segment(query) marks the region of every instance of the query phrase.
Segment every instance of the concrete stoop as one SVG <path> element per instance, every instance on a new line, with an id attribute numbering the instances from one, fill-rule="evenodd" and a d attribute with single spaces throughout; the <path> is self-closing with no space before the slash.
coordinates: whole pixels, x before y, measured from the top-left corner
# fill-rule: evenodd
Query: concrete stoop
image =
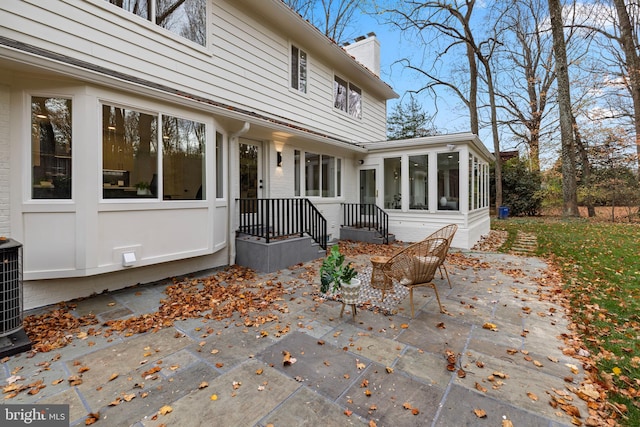
<path id="1" fill-rule="evenodd" d="M 340 240 L 347 240 L 363 242 L 367 243 L 384 244 L 384 238 L 375 230 L 371 230 L 366 228 L 348 227 L 341 227 L 340 232 Z M 395 242 L 395 235 L 389 234 L 389 243 Z"/>
<path id="2" fill-rule="evenodd" d="M 236 237 L 236 264 L 242 266 L 247 267 L 259 272 L 268 273 L 277 271 L 298 264 L 314 260 L 325 256 L 326 252 L 309 236 L 284 238 L 266 243 L 265 239 L 241 234 Z"/>

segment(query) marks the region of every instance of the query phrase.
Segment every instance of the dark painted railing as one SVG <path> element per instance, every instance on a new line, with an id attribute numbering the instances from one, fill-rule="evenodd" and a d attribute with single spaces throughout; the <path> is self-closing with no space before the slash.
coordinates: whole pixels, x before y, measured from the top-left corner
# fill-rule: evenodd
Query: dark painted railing
<path id="1" fill-rule="evenodd" d="M 318 210 L 308 199 L 294 198 L 279 198 L 277 199 L 236 199 L 238 204 L 239 222 L 238 232 L 264 238 L 268 244 L 272 240 L 297 235 L 302 236 L 307 234 L 326 251 L 327 245 L 327 221 Z"/>
<path id="2" fill-rule="evenodd" d="M 361 228 L 366 228 L 369 230 L 375 230 L 383 237 L 385 244 L 389 244 L 389 222 L 388 215 L 385 211 L 374 204 L 350 203 L 343 203 L 343 221 L 342 226 Z"/>

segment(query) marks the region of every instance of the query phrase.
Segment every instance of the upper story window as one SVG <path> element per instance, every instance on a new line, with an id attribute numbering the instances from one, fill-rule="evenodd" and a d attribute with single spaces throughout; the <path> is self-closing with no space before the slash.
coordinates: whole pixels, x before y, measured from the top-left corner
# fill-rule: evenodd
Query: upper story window
<path id="1" fill-rule="evenodd" d="M 31 158 L 32 174 L 32 199 L 71 199 L 71 171 L 72 115 L 72 103 L 71 99 L 48 97 L 31 97 L 31 148 L 32 154 Z"/>
<path id="2" fill-rule="evenodd" d="M 103 199 L 144 198 L 171 200 L 200 200 L 204 198 L 206 124 L 167 115 L 148 113 L 103 104 L 102 112 L 103 156 Z M 160 169 L 159 158 L 162 163 Z"/>
<path id="3" fill-rule="evenodd" d="M 291 87 L 303 93 L 307 93 L 307 83 L 308 61 L 306 53 L 295 46 L 291 45 Z"/>
<path id="4" fill-rule="evenodd" d="M 342 79 L 337 76 L 334 76 L 334 107 L 346 113 L 355 118 L 360 119 L 362 118 L 362 90 L 353 84 Z"/>
<path id="5" fill-rule="evenodd" d="M 180 36 L 188 39 L 203 46 L 206 46 L 206 0 L 105 0 L 110 3 L 125 10 L 150 21 Z"/>

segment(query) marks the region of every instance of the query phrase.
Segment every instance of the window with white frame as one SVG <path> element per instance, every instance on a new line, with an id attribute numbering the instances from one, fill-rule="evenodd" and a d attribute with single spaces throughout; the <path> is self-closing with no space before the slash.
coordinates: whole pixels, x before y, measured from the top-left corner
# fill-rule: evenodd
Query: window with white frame
<path id="1" fill-rule="evenodd" d="M 294 150 L 294 195 L 305 197 L 323 197 L 327 198 L 341 196 L 341 170 L 342 164 L 341 160 L 333 156 L 309 152 L 302 152 L 298 150 Z"/>
<path id="2" fill-rule="evenodd" d="M 110 105 L 103 105 L 102 110 L 103 154 L 103 199 L 144 198 L 170 200 L 204 200 L 206 126 L 202 123 L 159 113 L 151 113 Z M 160 175 L 159 171 L 159 160 L 163 161 Z"/>
<path id="3" fill-rule="evenodd" d="M 71 99 L 53 97 L 39 97 L 33 96 L 31 100 L 31 145 L 32 191 L 31 195 L 33 199 L 71 199 L 72 157 L 72 103 Z"/>
<path id="4" fill-rule="evenodd" d="M 306 52 L 291 44 L 291 87 L 296 90 L 302 93 L 307 93 L 307 83 L 308 61 Z"/>
<path id="5" fill-rule="evenodd" d="M 114 5 L 154 23 L 180 36 L 188 39 L 203 46 L 206 46 L 206 0 L 105 0 Z"/>
<path id="6" fill-rule="evenodd" d="M 351 83 L 344 80 L 337 76 L 334 76 L 334 107 L 339 110 L 344 112 L 355 118 L 360 119 L 362 118 L 362 92 L 360 88 Z"/>
<path id="7" fill-rule="evenodd" d="M 216 132 L 216 198 L 224 198 L 224 171 L 223 164 L 224 160 L 223 155 L 223 136 L 220 132 Z"/>
<path id="8" fill-rule="evenodd" d="M 424 210 L 428 209 L 428 155 L 423 155 L 409 156 L 409 198 L 409 209 Z"/>
<path id="9" fill-rule="evenodd" d="M 471 210 L 489 207 L 489 196 L 488 192 L 489 184 L 489 165 L 470 153 L 469 158 L 469 209 Z"/>
<path id="10" fill-rule="evenodd" d="M 446 153 L 437 153 L 438 197 L 438 210 L 460 210 L 459 199 L 459 185 L 460 181 L 459 172 L 459 152 L 450 152 Z"/>
<path id="11" fill-rule="evenodd" d="M 384 158 L 384 169 L 383 173 L 384 177 L 384 203 L 386 209 L 401 209 L 401 204 L 402 198 L 401 194 L 402 178 L 401 157 L 395 157 L 393 158 Z"/>

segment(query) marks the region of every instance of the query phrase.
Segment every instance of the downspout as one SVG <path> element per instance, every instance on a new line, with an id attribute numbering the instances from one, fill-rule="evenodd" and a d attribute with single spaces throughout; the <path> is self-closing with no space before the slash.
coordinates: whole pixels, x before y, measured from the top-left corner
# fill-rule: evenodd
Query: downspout
<path id="1" fill-rule="evenodd" d="M 237 227 L 236 220 L 236 208 L 235 199 L 236 194 L 232 192 L 235 187 L 232 177 L 232 169 L 237 174 L 237 170 L 235 167 L 231 168 L 232 163 L 238 165 L 239 160 L 237 146 L 238 138 L 248 132 L 250 128 L 250 123 L 245 121 L 241 129 L 231 134 L 229 138 L 228 159 L 228 177 L 227 177 L 229 201 L 228 218 L 229 230 L 228 228 L 229 236 L 229 265 L 235 265 L 236 252 L 235 237 Z"/>

